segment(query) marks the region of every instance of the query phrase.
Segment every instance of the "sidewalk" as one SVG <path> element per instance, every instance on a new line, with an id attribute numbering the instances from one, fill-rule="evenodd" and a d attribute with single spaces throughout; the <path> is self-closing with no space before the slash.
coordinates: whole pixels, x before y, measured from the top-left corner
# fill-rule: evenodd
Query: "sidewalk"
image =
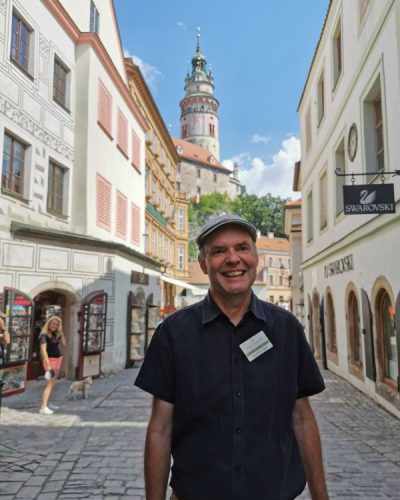
<path id="1" fill-rule="evenodd" d="M 144 500 L 143 467 L 143 447 L 150 402 L 150 397 L 132 385 L 138 370 L 134 368 L 94 381 L 88 400 L 68 400 L 69 380 L 58 381 L 54 402 L 61 407 L 54 415 L 48 416 L 38 414 L 41 392 L 45 382 L 30 382 L 25 393 L 3 399 L 3 406 L 0 421 L 0 500 L 23 499 L 51 500 L 60 499 Z M 399 500 L 400 496 L 400 421 L 384 410 L 345 381 L 324 370 L 327 389 L 321 394 L 311 398 L 321 429 L 328 482 L 331 500 L 346 499 L 372 500 L 390 498 Z M 306 500 L 310 498 L 306 491 L 300 498 Z"/>

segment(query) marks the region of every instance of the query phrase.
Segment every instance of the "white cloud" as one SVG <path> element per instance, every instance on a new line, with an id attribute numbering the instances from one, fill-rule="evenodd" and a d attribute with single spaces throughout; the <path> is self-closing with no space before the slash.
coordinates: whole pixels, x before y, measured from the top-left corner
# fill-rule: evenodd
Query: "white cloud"
<path id="1" fill-rule="evenodd" d="M 178 27 L 183 28 L 181 29 L 186 30 L 187 27 L 186 27 L 185 23 L 181 22 L 183 21 L 179 21 L 176 23 Z"/>
<path id="2" fill-rule="evenodd" d="M 239 165 L 239 179 L 246 187 L 246 192 L 250 194 L 255 194 L 258 196 L 263 196 L 270 192 L 274 196 L 279 196 L 283 198 L 298 198 L 299 194 L 292 191 L 294 167 L 295 162 L 300 159 L 300 141 L 295 135 L 283 140 L 279 151 L 272 158 L 271 163 L 267 163 L 262 159 L 257 157 L 253 158 L 247 153 L 242 153 L 229 160 L 225 160 L 223 164 L 236 161 Z"/>
<path id="3" fill-rule="evenodd" d="M 124 50 L 124 57 L 132 57 L 135 64 L 139 67 L 146 82 L 148 84 L 152 91 L 156 92 L 158 83 L 162 78 L 162 72 L 155 67 L 147 63 L 137 56 L 130 54 L 128 50 Z"/>
<path id="4" fill-rule="evenodd" d="M 262 143 L 267 144 L 271 139 L 271 137 L 269 136 L 263 136 L 258 134 L 254 134 L 251 140 L 253 144 L 254 143 Z"/>

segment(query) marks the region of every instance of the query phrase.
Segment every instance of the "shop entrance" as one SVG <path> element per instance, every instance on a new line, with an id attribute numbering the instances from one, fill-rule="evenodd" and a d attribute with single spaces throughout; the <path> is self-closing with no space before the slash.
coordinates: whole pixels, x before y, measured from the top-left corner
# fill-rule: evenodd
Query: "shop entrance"
<path id="1" fill-rule="evenodd" d="M 60 291 L 54 290 L 47 290 L 37 295 L 34 299 L 34 306 L 33 323 L 31 345 L 31 355 L 27 367 L 27 380 L 35 379 L 44 374 L 41 362 L 40 353 L 39 336 L 42 328 L 46 321 L 52 316 L 57 316 L 61 318 L 63 330 L 66 339 L 67 345 L 63 352 L 63 362 L 61 370 L 61 376 L 68 376 L 69 356 L 72 351 L 71 347 L 71 305 L 72 301 L 69 297 Z"/>

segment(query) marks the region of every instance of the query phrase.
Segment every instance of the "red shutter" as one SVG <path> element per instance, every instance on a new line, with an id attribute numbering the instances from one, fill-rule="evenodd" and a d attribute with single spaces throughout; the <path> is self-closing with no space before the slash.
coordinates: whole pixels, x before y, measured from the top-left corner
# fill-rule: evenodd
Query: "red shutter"
<path id="1" fill-rule="evenodd" d="M 97 226 L 101 227 L 106 230 L 110 231 L 111 227 L 111 184 L 107 180 L 97 173 L 96 178 L 96 222 Z"/>
<path id="2" fill-rule="evenodd" d="M 102 81 L 99 78 L 98 95 L 98 121 L 103 128 L 111 135 L 112 133 L 112 99 L 111 95 L 106 88 Z"/>
<path id="3" fill-rule="evenodd" d="M 132 130 L 132 163 L 135 168 L 140 172 L 141 172 L 140 154 L 140 150 L 141 144 L 139 136 Z"/>
<path id="4" fill-rule="evenodd" d="M 119 110 L 118 111 L 118 124 L 117 139 L 117 143 L 119 147 L 126 156 L 128 156 L 128 123 L 126 118 L 123 113 Z"/>
<path id="5" fill-rule="evenodd" d="M 140 245 L 140 207 L 139 207 L 133 203 L 131 205 L 131 242 L 136 245 Z"/>
<path id="6" fill-rule="evenodd" d="M 126 239 L 127 235 L 127 197 L 117 190 L 117 199 L 116 222 L 116 235 L 121 238 Z"/>

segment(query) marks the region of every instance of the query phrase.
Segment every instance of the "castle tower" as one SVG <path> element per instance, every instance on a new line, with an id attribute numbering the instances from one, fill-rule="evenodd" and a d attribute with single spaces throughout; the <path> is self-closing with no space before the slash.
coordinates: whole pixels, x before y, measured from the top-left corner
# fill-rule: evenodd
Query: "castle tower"
<path id="1" fill-rule="evenodd" d="M 180 121 L 181 127 L 181 138 L 187 141 L 203 147 L 207 149 L 219 160 L 219 123 L 218 112 L 219 102 L 214 96 L 214 80 L 212 74 L 211 69 L 207 71 L 207 64 L 204 55 L 200 52 L 200 35 L 198 31 L 197 38 L 196 52 L 192 60 L 192 72 L 187 74 L 185 81 L 185 97 L 180 101 L 181 113 Z"/>

